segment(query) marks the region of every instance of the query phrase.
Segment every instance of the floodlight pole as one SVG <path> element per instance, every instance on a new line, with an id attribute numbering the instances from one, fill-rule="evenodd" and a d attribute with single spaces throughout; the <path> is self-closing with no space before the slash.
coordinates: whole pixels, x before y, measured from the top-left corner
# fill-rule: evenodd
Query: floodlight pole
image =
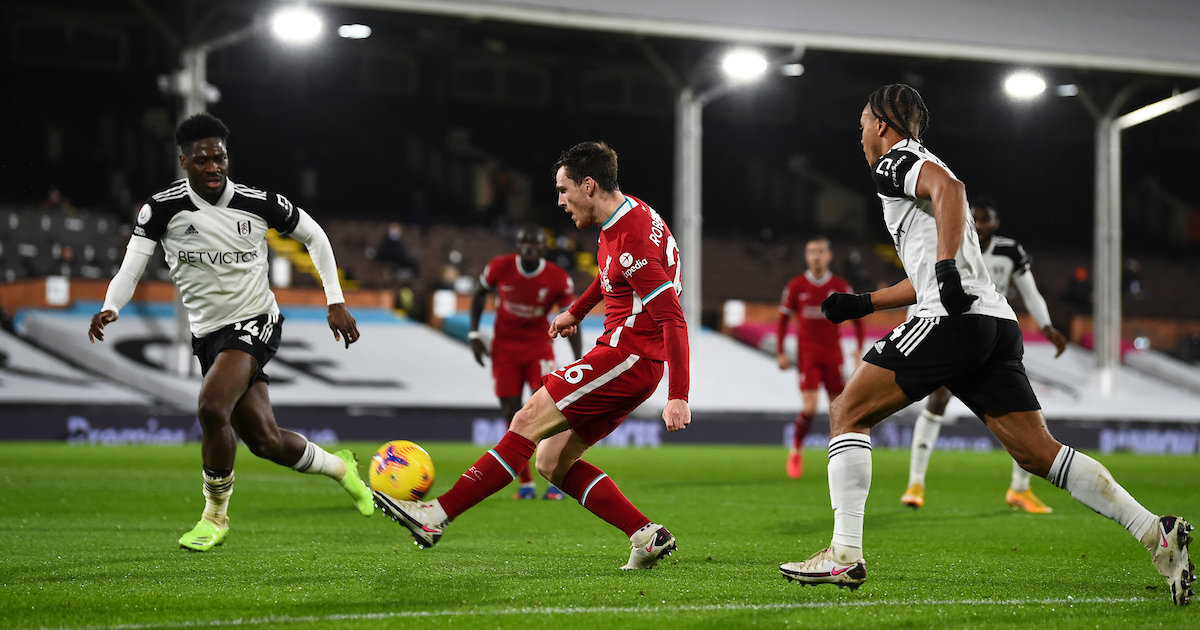
<path id="1" fill-rule="evenodd" d="M 675 193 L 674 233 L 680 245 L 680 262 L 685 288 L 681 296 L 681 305 L 688 325 L 690 346 L 694 355 L 698 348 L 697 336 L 700 331 L 702 307 L 702 135 L 702 115 L 704 106 L 714 99 L 733 91 L 736 86 L 728 83 L 697 93 L 692 85 L 679 90 L 676 106 Z"/>
<path id="2" fill-rule="evenodd" d="M 1121 132 L 1200 100 L 1200 87 L 1151 104 L 1118 117 L 1113 116 L 1113 111 L 1119 103 L 1115 103 L 1106 115 L 1099 117 L 1097 122 L 1096 231 L 1095 267 L 1097 271 L 1096 276 L 1095 324 L 1094 335 L 1102 395 L 1111 396 L 1116 392 L 1121 353 L 1122 299 L 1122 155 Z"/>

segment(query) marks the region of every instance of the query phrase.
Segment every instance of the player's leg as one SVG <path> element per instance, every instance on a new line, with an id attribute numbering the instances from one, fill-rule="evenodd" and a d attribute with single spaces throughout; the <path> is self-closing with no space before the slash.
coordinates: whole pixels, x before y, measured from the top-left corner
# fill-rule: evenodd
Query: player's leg
<path id="1" fill-rule="evenodd" d="M 1026 512 L 1038 514 L 1052 513 L 1053 509 L 1045 504 L 1033 491 L 1031 487 L 1031 473 L 1025 470 L 1014 460 L 1012 464 L 1012 471 L 1010 487 L 1006 492 L 1005 499 L 1007 503 L 1015 509 L 1020 509 Z"/>
<path id="2" fill-rule="evenodd" d="M 913 431 L 910 460 L 910 475 L 907 489 L 901 500 L 903 504 L 915 509 L 923 506 L 925 486 L 925 478 L 930 458 L 935 448 L 944 414 L 952 395 L 947 388 L 941 387 L 928 396 L 926 406 L 918 416 Z"/>
<path id="3" fill-rule="evenodd" d="M 556 368 L 556 364 L 551 346 L 541 360 L 537 362 L 538 369 L 530 372 L 528 376 L 530 391 L 535 392 L 542 388 L 542 377 L 546 376 L 554 372 Z M 542 496 L 543 500 L 553 500 L 560 501 L 565 499 L 567 495 L 558 487 L 554 481 L 550 481 L 545 492 Z M 541 443 L 539 443 L 539 450 L 541 447 Z"/>
<path id="4" fill-rule="evenodd" d="M 912 402 L 896 382 L 896 373 L 863 360 L 851 377 L 845 390 L 831 404 L 831 433 L 828 474 L 831 501 L 834 511 L 834 532 L 829 548 L 815 553 L 804 561 L 784 564 L 779 569 L 786 578 L 807 583 L 831 583 L 855 588 L 865 580 L 866 574 L 863 558 L 863 519 L 872 476 L 870 429 L 888 416 Z"/>
<path id="5" fill-rule="evenodd" d="M 789 449 L 786 470 L 788 476 L 793 479 L 799 479 L 803 472 L 803 461 L 802 450 L 804 440 L 810 430 L 815 415 L 819 393 L 815 386 L 818 380 L 813 378 L 813 387 L 807 389 L 803 388 L 805 380 L 802 376 L 801 403 L 802 408 L 794 423 L 792 446 Z"/>
<path id="6" fill-rule="evenodd" d="M 395 520 L 408 528 L 419 546 L 430 547 L 438 542 L 446 525 L 470 508 L 508 485 L 517 478 L 520 470 L 528 465 L 539 441 L 569 428 L 567 421 L 543 387 L 534 393 L 514 417 L 509 430 L 497 445 L 486 453 L 471 467 L 459 477 L 451 489 L 433 501 L 426 503 L 398 501 L 378 492 L 374 493 L 377 505 Z"/>
<path id="7" fill-rule="evenodd" d="M 237 438 L 231 423 L 232 411 L 244 393 L 257 367 L 251 356 L 240 352 L 225 351 L 218 354 L 206 371 L 201 386 L 198 404 L 198 418 L 202 428 L 203 493 L 205 498 L 205 507 L 200 520 L 194 528 L 179 539 L 181 547 L 197 551 L 205 551 L 221 544 L 228 533 L 227 507 L 233 490 L 234 476 L 233 470 L 237 447 Z"/>
<path id="8" fill-rule="evenodd" d="M 256 380 L 235 407 L 232 414 L 232 427 L 254 455 L 302 473 L 324 475 L 339 483 L 351 496 L 357 508 L 363 515 L 370 516 L 374 511 L 371 493 L 359 477 L 356 457 L 351 451 L 346 450 L 330 453 L 298 433 L 278 427 L 270 402 L 267 383 L 263 380 Z M 240 354 L 254 360 L 244 353 L 231 349 L 221 354 Z"/>
<path id="9" fill-rule="evenodd" d="M 537 496 L 535 484 L 528 465 L 518 475 L 519 486 L 518 491 L 513 497 L 515 499 L 536 499 Z M 505 418 L 507 424 L 511 427 L 512 419 L 522 406 L 520 394 L 513 396 L 500 397 L 501 411 Z"/>
<path id="10" fill-rule="evenodd" d="M 632 549 L 630 560 L 622 569 L 648 569 L 676 549 L 675 539 L 665 527 L 655 524 L 631 503 L 609 476 L 597 467 L 580 458 L 590 445 L 572 430 L 567 430 L 543 440 L 538 446 L 537 465 L 539 473 L 600 518 L 621 530 L 630 538 Z"/>
<path id="11" fill-rule="evenodd" d="M 985 416 L 988 426 L 1023 469 L 1046 478 L 1057 486 L 1068 490 L 1073 497 L 1094 511 L 1119 523 L 1147 548 L 1157 569 L 1168 581 L 1173 601 L 1177 604 L 1188 604 L 1193 593 L 1191 585 L 1194 573 L 1188 554 L 1192 526 L 1177 516 L 1157 516 L 1138 503 L 1112 476 L 1104 466 L 1092 458 L 1056 441 L 1046 429 L 1041 410 L 1009 413 L 998 417 Z"/>

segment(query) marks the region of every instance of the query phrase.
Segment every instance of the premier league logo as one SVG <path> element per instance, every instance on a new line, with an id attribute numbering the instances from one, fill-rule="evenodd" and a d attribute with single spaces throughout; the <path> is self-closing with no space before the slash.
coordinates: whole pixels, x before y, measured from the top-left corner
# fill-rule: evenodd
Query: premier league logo
<path id="1" fill-rule="evenodd" d="M 244 221 L 237 221 L 237 231 L 239 236 L 249 236 L 251 233 L 251 222 L 248 220 Z"/>

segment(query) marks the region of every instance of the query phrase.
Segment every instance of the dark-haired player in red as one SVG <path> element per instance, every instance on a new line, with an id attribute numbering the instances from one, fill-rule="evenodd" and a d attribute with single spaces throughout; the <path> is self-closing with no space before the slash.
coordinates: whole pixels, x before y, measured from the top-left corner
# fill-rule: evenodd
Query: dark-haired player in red
<path id="1" fill-rule="evenodd" d="M 537 225 L 528 225 L 518 231 L 516 241 L 517 253 L 498 256 L 491 260 L 480 277 L 480 286 L 474 294 L 471 305 L 469 339 L 476 361 L 482 366 L 489 351 L 478 329 L 488 293 L 496 293 L 494 332 L 490 354 L 496 394 L 506 421 L 510 423 L 522 404 L 522 390 L 527 382 L 532 395 L 542 386 L 542 377 L 556 369 L 552 340 L 546 333 L 547 315 L 553 308 L 569 306 L 574 299 L 574 286 L 569 274 L 559 266 L 544 259 L 545 232 Z M 536 499 L 536 488 L 528 465 L 518 476 L 520 484 L 516 499 Z M 582 357 L 581 338 L 577 334 L 569 339 L 576 360 Z M 562 500 L 565 495 L 551 483 L 543 499 Z"/>
<path id="2" fill-rule="evenodd" d="M 807 240 L 805 252 L 807 271 L 793 278 L 785 288 L 781 300 L 777 334 L 777 362 L 782 371 L 792 366 L 783 346 L 791 316 L 798 319 L 797 358 L 802 409 L 796 420 L 792 446 L 789 451 L 786 467 L 788 477 L 799 479 L 803 471 L 801 448 L 815 416 L 818 399 L 818 387 L 823 384 L 831 401 L 841 393 L 845 385 L 842 369 L 843 357 L 838 326 L 826 319 L 821 310 L 821 302 L 832 293 L 852 293 L 847 282 L 830 271 L 832 255 L 829 239 L 820 236 Z M 857 341 L 856 357 L 860 357 L 864 339 L 863 321 L 855 319 L 854 324 Z"/>
<path id="3" fill-rule="evenodd" d="M 536 449 L 538 471 L 580 504 L 630 537 L 632 551 L 623 569 L 649 569 L 676 548 L 675 538 L 664 526 L 653 523 L 628 500 L 604 471 L 580 458 L 589 447 L 610 433 L 659 386 L 665 367 L 669 367 L 668 402 L 662 414 L 668 431 L 682 430 L 691 422 L 687 399 L 690 380 L 687 327 L 678 298 L 681 290 L 678 249 L 669 229 L 655 211 L 641 201 L 622 193 L 617 184 L 617 153 L 602 142 L 584 142 L 564 152 L 554 166 L 559 203 L 580 229 L 599 224 L 599 276 L 569 310 L 556 316 L 549 330 L 550 336 L 574 336 L 583 317 L 603 298 L 606 304 L 605 332 L 587 355 L 543 378 L 543 385 L 515 416 L 505 437 L 461 476 L 449 491 L 430 503 L 403 502 L 375 492 L 376 502 L 386 513 L 409 529 L 420 547 L 436 545 L 448 523 L 516 478 Z"/>

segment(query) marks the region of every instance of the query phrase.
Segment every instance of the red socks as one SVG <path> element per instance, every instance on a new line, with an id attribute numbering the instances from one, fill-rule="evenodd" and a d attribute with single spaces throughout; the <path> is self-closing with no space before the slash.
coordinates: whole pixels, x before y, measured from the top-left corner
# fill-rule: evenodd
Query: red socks
<path id="1" fill-rule="evenodd" d="M 815 414 L 807 414 L 802 412 L 797 418 L 795 422 L 795 430 L 793 438 L 793 446 L 797 449 L 801 448 L 804 440 L 810 430 Z"/>
<path id="2" fill-rule="evenodd" d="M 630 503 L 616 485 L 603 471 L 581 459 L 574 463 L 564 477 L 561 489 L 570 496 L 577 499 L 581 505 L 607 522 L 625 532 L 626 536 L 631 536 L 641 528 L 651 523 L 649 519 Z"/>
<path id="3" fill-rule="evenodd" d="M 451 520 L 491 495 L 507 486 L 522 473 L 528 473 L 529 461 L 535 450 L 536 446 L 533 442 L 513 432 L 509 431 L 495 448 L 488 451 L 471 468 L 464 472 L 451 489 L 438 498 L 440 505 Z"/>

